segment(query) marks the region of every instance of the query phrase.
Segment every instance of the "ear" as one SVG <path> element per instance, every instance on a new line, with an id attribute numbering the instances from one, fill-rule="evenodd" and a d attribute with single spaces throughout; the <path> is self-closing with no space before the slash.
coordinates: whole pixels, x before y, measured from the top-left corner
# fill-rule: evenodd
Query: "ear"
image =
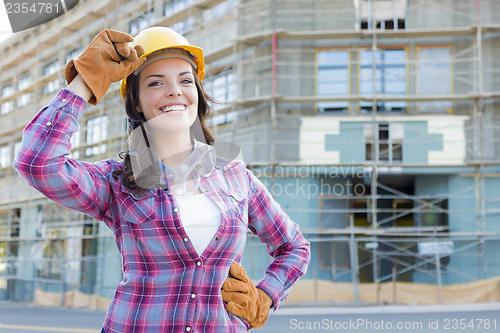
<path id="1" fill-rule="evenodd" d="M 137 104 L 136 109 L 136 111 L 139 113 L 143 113 L 142 109 L 139 104 L 138 106 Z"/>

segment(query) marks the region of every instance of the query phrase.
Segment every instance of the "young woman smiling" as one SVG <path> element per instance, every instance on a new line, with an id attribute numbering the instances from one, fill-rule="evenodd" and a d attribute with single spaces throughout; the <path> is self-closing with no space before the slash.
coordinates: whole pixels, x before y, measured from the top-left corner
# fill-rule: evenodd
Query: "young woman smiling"
<path id="1" fill-rule="evenodd" d="M 169 28 L 153 27 L 142 31 L 134 38 L 124 33 L 111 30 L 102 31 L 79 58 L 68 63 L 65 73 L 68 84 L 48 106 L 43 108 L 24 130 L 22 143 L 14 167 L 29 184 L 60 205 L 82 212 L 105 223 L 112 231 L 123 262 L 123 279 L 118 286 L 104 322 L 102 332 L 245 332 L 266 322 L 271 307 L 276 309 L 287 296 L 296 280 L 305 273 L 310 257 L 309 243 L 264 186 L 234 154 L 222 152 L 214 147 L 214 138 L 205 125 L 210 110 L 207 96 L 202 87 L 204 72 L 203 51 Z M 129 125 L 129 140 L 121 161 L 107 160 L 96 163 L 88 163 L 69 158 L 71 136 L 77 129 L 87 103 L 97 104 L 113 82 L 120 81 Z M 254 285 L 240 265 L 248 228 L 266 244 L 272 260 L 258 283 Z"/>

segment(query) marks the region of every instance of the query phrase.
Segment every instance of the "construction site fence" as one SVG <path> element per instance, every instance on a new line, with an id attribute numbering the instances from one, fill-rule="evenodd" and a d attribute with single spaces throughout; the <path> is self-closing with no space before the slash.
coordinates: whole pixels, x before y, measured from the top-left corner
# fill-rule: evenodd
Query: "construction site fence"
<path id="1" fill-rule="evenodd" d="M 409 304 L 450 304 L 500 301 L 500 275 L 493 274 L 500 268 L 500 256 L 491 254 L 500 247 L 500 236 L 434 237 L 429 235 L 401 237 L 369 236 L 356 233 L 346 234 L 321 233 L 304 231 L 312 250 L 311 268 L 295 285 L 285 304 L 292 305 L 308 303 L 324 304 L 329 303 L 347 304 L 354 303 L 386 304 L 390 303 Z M 106 309 L 111 299 L 102 295 L 112 295 L 116 285 L 103 286 L 100 282 L 104 280 L 104 266 L 120 267 L 120 256 L 113 254 L 79 257 L 64 248 L 60 240 L 44 240 L 45 255 L 38 258 L 31 255 L 14 257 L 7 255 L 0 257 L 0 299 L 32 303 L 42 306 L 59 306 L 78 308 Z M 251 260 L 261 260 L 267 257 L 266 248 L 255 236 L 249 234 L 243 264 L 249 275 L 256 283 L 265 273 L 256 268 L 262 265 Z M 60 248 L 60 257 L 55 257 L 49 248 L 55 249 Z M 28 241 L 32 249 L 38 247 L 40 241 Z M 113 242 L 112 237 L 101 237 L 100 241 Z M 32 271 L 31 278 L 26 278 L 28 269 Z M 115 272 L 119 283 L 121 272 Z M 17 244 L 25 249 L 27 244 Z"/>

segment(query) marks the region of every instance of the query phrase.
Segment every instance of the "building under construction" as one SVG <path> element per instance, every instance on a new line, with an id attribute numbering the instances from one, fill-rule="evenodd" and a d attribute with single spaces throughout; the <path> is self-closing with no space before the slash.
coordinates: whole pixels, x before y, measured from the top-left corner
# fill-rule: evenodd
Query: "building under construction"
<path id="1" fill-rule="evenodd" d="M 261 179 L 291 218 L 298 223 L 313 249 L 308 273 L 297 282 L 287 303 L 412 303 L 419 304 L 500 301 L 500 144 L 500 58 L 500 2 L 496 0 L 143 0 L 82 0 L 74 9 L 53 21 L 17 34 L 2 43 L 0 82 L 0 185 L 0 299 L 40 304 L 106 308 L 122 275 L 121 260 L 110 230 L 103 223 L 56 205 L 31 188 L 11 168 L 25 126 L 65 85 L 63 70 L 68 61 L 79 56 L 97 33 L 106 27 L 134 34 L 148 26 L 170 26 L 205 51 L 207 71 L 203 86 L 217 101 L 210 122 L 216 141 L 238 143 L 249 168 Z M 89 105 L 72 140 L 72 158 L 89 161 L 118 158 L 127 141 L 127 123 L 118 83 L 114 83 L 99 106 Z M 249 232 L 243 264 L 252 279 L 259 280 L 269 261 L 265 245 Z"/>

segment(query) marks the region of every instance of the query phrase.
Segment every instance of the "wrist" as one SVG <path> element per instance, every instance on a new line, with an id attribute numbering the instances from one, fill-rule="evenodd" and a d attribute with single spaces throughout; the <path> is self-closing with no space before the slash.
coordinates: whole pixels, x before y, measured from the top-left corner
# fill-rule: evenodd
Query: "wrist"
<path id="1" fill-rule="evenodd" d="M 257 288 L 258 291 L 260 296 L 264 301 L 267 305 L 268 308 L 271 308 L 274 302 L 273 301 L 271 297 L 263 290 L 259 288 Z"/>
<path id="2" fill-rule="evenodd" d="M 84 81 L 82 77 L 79 74 L 75 76 L 75 77 L 69 84 L 66 89 L 70 90 L 76 94 L 81 97 L 87 102 L 89 101 L 92 95 L 92 93 L 90 89 Z"/>

